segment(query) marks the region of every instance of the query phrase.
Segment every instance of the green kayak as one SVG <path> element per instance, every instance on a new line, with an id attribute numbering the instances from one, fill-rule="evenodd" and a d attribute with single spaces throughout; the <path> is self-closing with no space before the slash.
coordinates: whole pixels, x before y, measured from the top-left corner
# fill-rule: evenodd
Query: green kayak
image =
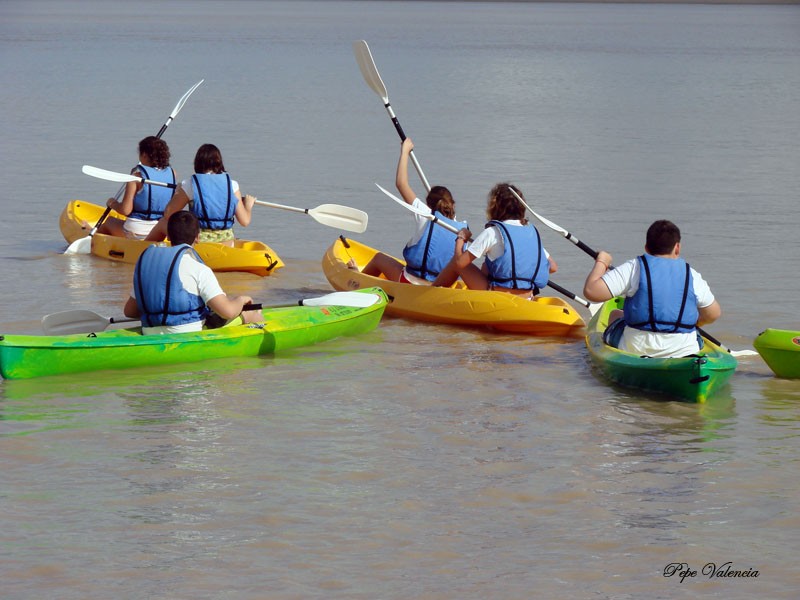
<path id="1" fill-rule="evenodd" d="M 773 329 L 768 328 L 759 334 L 753 342 L 754 347 L 777 377 L 792 379 L 800 379 L 800 331 Z"/>
<path id="2" fill-rule="evenodd" d="M 676 358 L 655 358 L 643 357 L 622 351 L 605 344 L 602 337 L 612 310 L 623 307 L 625 298 L 614 298 L 604 303 L 587 325 L 586 344 L 593 362 L 607 378 L 623 386 L 659 393 L 677 400 L 703 402 L 714 394 L 729 380 L 737 365 L 737 361 L 731 354 L 704 337 L 704 346 L 698 355 Z"/>
<path id="3" fill-rule="evenodd" d="M 23 379 L 50 375 L 192 362 L 220 358 L 262 355 L 313 344 L 346 335 L 355 335 L 372 330 L 378 325 L 387 303 L 387 297 L 379 287 L 362 291 L 375 297 L 369 306 L 318 305 L 266 308 L 262 310 L 264 322 L 241 325 L 234 325 L 198 332 L 167 335 L 142 335 L 140 327 L 66 335 L 0 335 L 0 374 L 7 379 Z"/>

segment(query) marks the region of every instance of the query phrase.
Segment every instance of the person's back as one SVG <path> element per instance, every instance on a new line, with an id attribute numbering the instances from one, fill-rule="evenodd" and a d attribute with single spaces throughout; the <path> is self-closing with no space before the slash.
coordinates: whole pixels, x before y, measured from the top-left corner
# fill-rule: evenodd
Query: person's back
<path id="1" fill-rule="evenodd" d="M 142 253 L 135 266 L 133 291 L 125 307 L 125 315 L 131 317 L 141 317 L 143 335 L 191 332 L 202 330 L 206 318 L 212 310 L 224 320 L 231 319 L 240 314 L 244 305 L 252 301 L 250 297 L 244 296 L 230 298 L 224 293 L 211 269 L 204 264 L 192 247 L 200 233 L 198 219 L 189 211 L 178 211 L 170 216 L 167 227 L 172 246 L 151 246 Z"/>
<path id="2" fill-rule="evenodd" d="M 648 230 L 644 255 L 630 260 L 610 271 L 611 257 L 606 251 L 598 253 L 597 262 L 587 278 L 584 293 L 590 301 L 604 301 L 616 296 L 624 296 L 626 300 L 623 312 L 612 314 L 605 338 L 609 344 L 637 355 L 656 357 L 678 357 L 697 353 L 700 349 L 696 326 L 715 321 L 720 316 L 721 310 L 705 280 L 680 257 L 681 244 L 679 228 L 669 221 L 661 220 L 653 223 Z"/>
<path id="3" fill-rule="evenodd" d="M 382 275 L 388 280 L 421 285 L 429 285 L 445 267 L 452 256 L 455 234 L 422 215 L 427 211 L 440 221 L 458 229 L 466 228 L 468 223 L 456 221 L 455 202 L 449 190 L 443 186 L 433 186 L 428 193 L 424 202 L 417 197 L 408 181 L 408 164 L 409 156 L 414 146 L 410 138 L 405 138 L 401 144 L 401 151 L 396 170 L 396 186 L 404 201 L 414 209 L 415 231 L 403 250 L 404 265 L 392 257 L 382 252 L 377 253 L 363 269 L 363 273 L 377 277 Z"/>

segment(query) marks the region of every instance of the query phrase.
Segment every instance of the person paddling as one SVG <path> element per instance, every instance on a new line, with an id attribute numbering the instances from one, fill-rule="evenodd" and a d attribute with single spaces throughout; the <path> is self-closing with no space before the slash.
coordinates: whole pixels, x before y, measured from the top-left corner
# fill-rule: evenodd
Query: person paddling
<path id="1" fill-rule="evenodd" d="M 133 290 L 124 307 L 124 315 L 133 318 L 141 318 L 143 335 L 180 333 L 201 330 L 208 319 L 210 327 L 219 326 L 241 314 L 245 323 L 261 320 L 261 311 L 242 312 L 244 306 L 253 302 L 249 296 L 230 297 L 224 293 L 212 270 L 204 264 L 192 246 L 197 240 L 200 228 L 197 218 L 189 211 L 179 211 L 170 215 L 167 227 L 172 246 L 151 245 L 143 252 L 137 261 L 134 271 Z"/>
<path id="2" fill-rule="evenodd" d="M 415 284 L 428 285 L 434 280 L 450 259 L 455 238 L 454 234 L 420 215 L 415 214 L 415 232 L 402 251 L 406 262 L 405 266 L 394 258 L 384 253 L 377 253 L 363 269 L 363 273 L 377 277 L 383 274 L 388 280 Z M 416 196 L 408 181 L 408 165 L 410 153 L 415 146 L 409 137 L 402 142 L 396 173 L 396 186 L 405 202 L 415 208 L 428 212 L 459 230 L 468 226 L 465 222 L 457 222 L 455 214 L 455 202 L 449 190 L 443 186 L 433 186 L 427 195 L 424 203 Z"/>
<path id="3" fill-rule="evenodd" d="M 496 290 L 534 298 L 548 282 L 549 274 L 557 271 L 557 265 L 544 248 L 538 230 L 525 218 L 525 207 L 513 194 L 512 189 L 522 196 L 521 192 L 509 183 L 497 183 L 488 194 L 487 213 L 489 220 L 485 228 L 466 248 L 464 243 L 471 238 L 471 232 L 466 228 L 458 232 L 455 242 L 455 251 L 449 263 L 434 282 L 435 286 L 450 287 L 460 276 L 469 289 Z M 472 263 L 480 257 L 486 257 L 481 268 Z"/>
<path id="4" fill-rule="evenodd" d="M 669 220 L 656 220 L 648 229 L 646 234 L 645 253 L 611 270 L 612 258 L 608 252 L 599 251 L 596 261 L 585 282 L 584 295 L 589 301 L 602 302 L 618 296 L 626 297 L 624 309 L 612 311 L 604 337 L 606 343 L 627 352 L 650 357 L 679 357 L 694 354 L 700 350 L 702 341 L 698 335 L 697 327 L 714 322 L 721 316 L 721 308 L 702 276 L 681 258 L 681 236 L 679 228 Z"/>
<path id="5" fill-rule="evenodd" d="M 127 183 L 122 199 L 108 198 L 107 206 L 119 213 L 126 216 L 125 220 L 112 217 L 106 219 L 98 229 L 98 233 L 136 239 L 143 239 L 148 235 L 164 214 L 165 209 L 172 198 L 176 177 L 175 171 L 170 165 L 170 151 L 166 142 L 155 136 L 148 136 L 140 141 L 138 146 L 139 164 L 132 170 L 131 174 L 148 180 L 171 184 L 173 188 L 144 183 L 140 181 Z"/>
<path id="6" fill-rule="evenodd" d="M 202 144 L 196 153 L 194 164 L 195 173 L 191 178 L 183 180 L 164 212 L 164 216 L 147 237 L 147 241 L 162 241 L 167 235 L 167 220 L 174 212 L 182 210 L 188 205 L 189 209 L 199 220 L 201 229 L 199 242 L 217 242 L 230 246 L 234 246 L 234 233 L 233 228 L 235 221 L 245 228 L 250 224 L 256 197 L 249 195 L 242 197 L 238 182 L 232 179 L 226 171 L 219 148 L 212 144 Z"/>

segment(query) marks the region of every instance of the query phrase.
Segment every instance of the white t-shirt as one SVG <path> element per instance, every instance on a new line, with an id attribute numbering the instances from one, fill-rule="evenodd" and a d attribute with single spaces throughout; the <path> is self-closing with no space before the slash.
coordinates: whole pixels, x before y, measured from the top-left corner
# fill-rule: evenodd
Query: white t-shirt
<path id="1" fill-rule="evenodd" d="M 625 327 L 619 345 L 620 350 L 652 357 L 670 357 L 685 356 L 699 351 L 696 333 L 667 333 L 643 331 L 630 327 Z M 640 276 L 640 260 L 634 258 L 613 269 L 606 272 L 602 277 L 613 296 L 631 297 L 638 291 Z M 699 273 L 691 268 L 693 287 L 699 309 L 712 305 L 715 299 L 708 285 Z"/>
<path id="2" fill-rule="evenodd" d="M 184 289 L 190 293 L 197 295 L 207 304 L 213 298 L 224 293 L 213 271 L 206 265 L 197 261 L 191 253 L 187 252 L 181 258 L 178 269 L 179 277 Z M 142 327 L 143 335 L 166 334 L 199 331 L 203 328 L 204 321 L 197 321 L 190 323 L 173 326 Z M 133 290 L 130 297 L 135 297 Z"/>

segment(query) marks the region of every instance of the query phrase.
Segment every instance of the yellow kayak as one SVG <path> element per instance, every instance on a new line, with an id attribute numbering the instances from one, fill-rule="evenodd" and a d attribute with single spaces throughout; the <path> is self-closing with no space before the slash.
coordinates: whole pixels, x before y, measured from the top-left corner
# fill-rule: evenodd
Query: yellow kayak
<path id="1" fill-rule="evenodd" d="M 195 245 L 195 249 L 206 264 L 215 271 L 220 272 L 232 271 L 252 273 L 261 276 L 267 276 L 285 265 L 269 246 L 262 242 L 236 239 L 233 247 L 215 243 L 200 242 Z M 60 217 L 60 229 L 68 244 L 87 236 L 106 208 L 81 200 L 73 200 L 66 205 Z M 91 251 L 94 255 L 112 260 L 133 264 L 147 247 L 156 242 L 149 242 L 96 233 L 92 238 Z M 109 216 L 124 220 L 125 216 L 111 210 Z M 90 225 L 88 229 L 83 226 L 84 221 Z"/>
<path id="2" fill-rule="evenodd" d="M 322 267 L 325 275 L 334 289 L 346 291 L 379 286 L 392 298 L 386 309 L 386 314 L 421 321 L 457 325 L 486 327 L 497 331 L 538 336 L 562 336 L 575 337 L 583 334 L 584 321 L 575 309 L 561 298 L 538 296 L 532 300 L 501 291 L 470 290 L 459 280 L 450 288 L 400 283 L 364 274 L 360 271 L 378 251 L 353 240 L 341 236 L 329 247 L 322 260 Z M 346 265 L 352 258 L 360 270 L 351 269 Z"/>

